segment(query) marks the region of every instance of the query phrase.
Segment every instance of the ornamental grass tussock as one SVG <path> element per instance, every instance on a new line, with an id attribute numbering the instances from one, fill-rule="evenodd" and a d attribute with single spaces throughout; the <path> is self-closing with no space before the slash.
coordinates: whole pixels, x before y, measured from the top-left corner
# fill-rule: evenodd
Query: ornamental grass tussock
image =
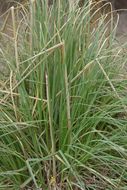
<path id="1" fill-rule="evenodd" d="M 124 64 L 126 63 L 127 55 L 121 50 L 127 46 L 117 48 L 115 44 L 115 38 L 116 28 L 110 20 L 110 32 L 106 35 L 109 30 L 109 25 L 104 23 L 106 14 L 102 14 L 97 19 L 96 26 L 93 21 L 94 15 L 92 11 L 93 6 L 87 2 L 81 6 L 77 5 L 70 9 L 70 2 L 66 0 L 62 1 L 59 0 L 49 4 L 46 0 L 35 0 L 23 5 L 19 4 L 12 10 L 12 35 L 2 32 L 1 35 L 10 40 L 6 45 L 1 43 L 0 54 L 2 60 L 8 69 L 8 73 L 5 78 L 0 78 L 0 156 L 0 189 L 4 189 L 15 190 L 19 189 L 46 190 L 104 190 L 108 189 L 113 190 L 121 190 L 126 189 L 127 185 L 126 177 L 127 173 L 126 159 L 127 157 L 127 132 L 126 105 L 127 107 L 126 92 L 127 80 L 123 73 Z M 21 19 L 16 25 L 15 10 L 21 10 Z"/>

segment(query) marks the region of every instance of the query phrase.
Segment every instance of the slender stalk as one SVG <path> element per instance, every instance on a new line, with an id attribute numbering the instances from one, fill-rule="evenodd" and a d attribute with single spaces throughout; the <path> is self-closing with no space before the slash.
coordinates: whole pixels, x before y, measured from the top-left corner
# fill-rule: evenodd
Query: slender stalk
<path id="1" fill-rule="evenodd" d="M 15 115 L 17 121 L 18 121 L 17 110 L 15 109 L 17 109 L 15 104 L 15 100 L 14 99 L 12 90 L 13 88 L 13 83 L 12 85 L 13 79 L 13 73 L 14 72 L 10 71 L 10 93 L 12 102 Z"/>
<path id="2" fill-rule="evenodd" d="M 65 65 L 64 75 L 65 79 L 65 84 L 66 92 L 66 96 L 67 110 L 67 115 L 68 125 L 68 129 L 71 129 L 71 112 L 70 103 L 70 99 L 69 86 L 68 81 L 67 70 L 67 66 Z"/>
<path id="3" fill-rule="evenodd" d="M 18 51 L 18 43 L 17 45 L 18 41 L 18 36 L 16 28 L 16 22 L 14 8 L 12 5 L 11 10 L 12 19 L 13 29 L 13 33 L 14 41 L 15 55 L 16 65 L 18 73 L 19 71 L 19 64 Z"/>
<path id="4" fill-rule="evenodd" d="M 18 93 L 16 93 L 11 90 L 12 91 L 4 90 L 0 89 L 1 94 L 2 93 L 11 95 L 16 96 L 22 96 Z M 47 100 L 46 99 L 42 99 L 37 97 L 32 96 L 28 96 L 29 98 L 34 100 L 39 101 L 47 102 Z"/>
<path id="5" fill-rule="evenodd" d="M 33 40 L 34 30 L 35 22 L 34 24 L 35 20 L 35 4 L 36 0 L 30 0 L 30 38 L 29 36 L 30 41 L 29 39 L 30 43 L 29 41 L 30 45 L 29 43 L 31 55 L 32 57 L 33 51 Z"/>
<path id="6" fill-rule="evenodd" d="M 66 100 L 67 108 L 66 106 L 67 110 L 67 125 L 69 132 L 69 142 L 71 142 L 71 115 L 70 100 L 69 85 L 68 80 L 67 67 L 65 61 L 65 47 L 64 42 L 62 47 L 61 45 L 61 50 L 62 62 L 64 65 L 64 76 L 65 84 L 66 96 Z"/>
<path id="7" fill-rule="evenodd" d="M 47 101 L 48 109 L 49 121 L 50 131 L 51 143 L 52 147 L 51 149 L 53 156 L 53 173 L 54 183 L 54 187 L 55 189 L 56 174 L 56 166 L 55 151 L 55 139 L 53 125 L 52 116 L 51 103 L 50 94 L 49 85 L 48 76 L 47 72 L 45 76 L 46 78 L 46 87 Z"/>

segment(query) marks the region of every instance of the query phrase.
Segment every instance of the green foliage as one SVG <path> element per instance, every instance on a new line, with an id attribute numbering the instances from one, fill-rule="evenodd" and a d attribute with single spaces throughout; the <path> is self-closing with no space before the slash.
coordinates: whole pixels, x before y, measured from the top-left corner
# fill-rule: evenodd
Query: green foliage
<path id="1" fill-rule="evenodd" d="M 126 96 L 126 80 L 121 77 L 120 63 L 125 63 L 126 55 L 120 55 L 118 49 L 113 46 L 114 40 L 114 35 L 113 30 L 108 38 L 106 36 L 106 26 L 102 17 L 99 21 L 97 28 L 90 29 L 91 18 L 90 15 L 90 9 L 88 5 L 81 8 L 75 7 L 72 9 L 67 1 L 58 1 L 48 8 L 46 1 L 41 1 L 30 3 L 30 15 L 28 18 L 24 8 L 25 33 L 18 33 L 19 41 L 15 36 L 14 43 L 14 49 L 15 57 L 2 50 L 5 61 L 9 66 L 10 70 L 10 75 L 6 82 L 6 86 L 1 88 L 0 111 L 0 179 L 0 189 L 10 189 L 14 190 L 21 189 L 29 189 L 62 190 L 81 190 L 97 190 L 101 189 L 108 190 L 122 190 L 126 189 L 127 163 L 126 165 L 127 151 L 127 143 Z"/>

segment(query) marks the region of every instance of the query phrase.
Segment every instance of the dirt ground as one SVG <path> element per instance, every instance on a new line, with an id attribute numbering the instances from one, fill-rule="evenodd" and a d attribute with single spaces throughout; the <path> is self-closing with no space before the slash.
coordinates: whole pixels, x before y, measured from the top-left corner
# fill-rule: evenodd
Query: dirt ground
<path id="1" fill-rule="evenodd" d="M 120 44 L 127 43 L 127 11 L 121 11 L 123 12 L 119 13 L 118 17 L 119 21 L 118 23 L 116 36 Z"/>

